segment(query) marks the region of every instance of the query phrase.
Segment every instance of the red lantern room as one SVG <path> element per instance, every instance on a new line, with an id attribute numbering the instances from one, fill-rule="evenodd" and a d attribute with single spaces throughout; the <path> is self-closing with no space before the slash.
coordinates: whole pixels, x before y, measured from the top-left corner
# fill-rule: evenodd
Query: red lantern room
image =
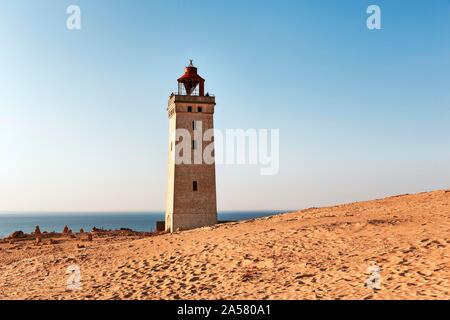
<path id="1" fill-rule="evenodd" d="M 190 65 L 185 68 L 185 72 L 183 76 L 178 79 L 178 94 L 181 95 L 200 96 L 204 96 L 204 84 L 205 80 L 200 76 L 199 76 L 197 72 L 197 68 L 193 66 L 193 60 L 190 60 Z"/>

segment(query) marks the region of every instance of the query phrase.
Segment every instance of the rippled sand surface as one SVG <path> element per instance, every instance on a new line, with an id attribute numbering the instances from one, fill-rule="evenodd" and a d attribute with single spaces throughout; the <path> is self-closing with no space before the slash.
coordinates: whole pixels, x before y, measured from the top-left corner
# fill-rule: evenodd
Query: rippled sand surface
<path id="1" fill-rule="evenodd" d="M 45 242 L 38 244 L 33 241 L 0 244 L 0 299 L 450 299 L 450 191 L 438 191 L 427 193 L 393 197 L 380 200 L 323 208 L 312 209 L 244 222 L 224 224 L 215 227 L 149 237 L 94 237 L 92 242 L 85 240 L 86 235 L 63 238 L 52 244 Z M 79 290 L 68 290 L 67 285 L 67 268 L 74 265 L 79 267 L 81 279 Z M 377 290 L 365 286 L 371 263 L 379 267 L 381 288 Z"/>

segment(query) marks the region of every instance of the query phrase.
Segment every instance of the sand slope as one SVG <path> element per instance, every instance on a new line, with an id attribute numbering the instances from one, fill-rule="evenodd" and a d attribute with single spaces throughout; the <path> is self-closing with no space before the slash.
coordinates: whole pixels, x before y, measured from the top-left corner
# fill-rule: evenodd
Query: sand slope
<path id="1" fill-rule="evenodd" d="M 140 239 L 130 238 L 94 238 L 94 242 L 82 242 L 78 239 L 66 240 L 59 244 L 36 245 L 36 243 L 0 244 L 0 298 L 11 299 L 239 299 L 450 299 L 450 190 L 394 197 L 381 200 L 309 210 L 246 222 L 225 224 L 215 227 Z M 82 289 L 78 291 L 66 290 L 66 269 L 72 263 L 81 267 Z M 375 291 L 364 286 L 370 260 L 381 266 L 381 290 Z M 77 248 L 82 243 L 86 248 Z"/>

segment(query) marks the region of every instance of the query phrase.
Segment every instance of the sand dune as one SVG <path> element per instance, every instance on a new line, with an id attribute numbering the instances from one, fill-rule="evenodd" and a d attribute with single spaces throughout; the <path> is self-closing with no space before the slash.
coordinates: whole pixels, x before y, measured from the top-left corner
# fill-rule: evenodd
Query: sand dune
<path id="1" fill-rule="evenodd" d="M 93 242 L 83 241 L 83 237 L 62 239 L 57 244 L 26 242 L 0 244 L 0 298 L 5 299 L 450 299 L 450 191 L 438 191 L 429 193 L 393 197 L 380 200 L 308 210 L 249 221 L 225 224 L 214 227 L 151 237 L 94 237 Z M 381 268 L 381 290 L 366 289 L 367 269 L 372 261 Z M 67 268 L 71 265 L 79 265 L 81 273 L 81 290 L 67 290 Z"/>

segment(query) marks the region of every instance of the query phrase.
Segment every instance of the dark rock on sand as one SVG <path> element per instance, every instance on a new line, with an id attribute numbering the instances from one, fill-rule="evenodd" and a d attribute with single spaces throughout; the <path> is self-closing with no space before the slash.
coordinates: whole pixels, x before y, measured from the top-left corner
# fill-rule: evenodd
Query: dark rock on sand
<path id="1" fill-rule="evenodd" d="M 35 228 L 34 235 L 41 235 L 42 234 L 39 226 L 36 226 Z"/>
<path id="2" fill-rule="evenodd" d="M 13 232 L 9 237 L 8 235 L 8 239 L 17 239 L 26 237 L 25 233 L 22 231 L 17 231 Z"/>

